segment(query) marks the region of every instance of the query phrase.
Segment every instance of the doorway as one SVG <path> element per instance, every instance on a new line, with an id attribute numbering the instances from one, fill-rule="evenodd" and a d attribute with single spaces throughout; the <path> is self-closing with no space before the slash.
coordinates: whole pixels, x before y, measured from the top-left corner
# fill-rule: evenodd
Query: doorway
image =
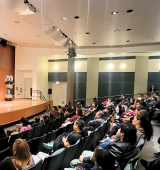
<path id="1" fill-rule="evenodd" d="M 25 78 L 25 91 L 24 98 L 29 99 L 33 98 L 32 97 L 30 91 L 32 87 L 32 78 Z"/>

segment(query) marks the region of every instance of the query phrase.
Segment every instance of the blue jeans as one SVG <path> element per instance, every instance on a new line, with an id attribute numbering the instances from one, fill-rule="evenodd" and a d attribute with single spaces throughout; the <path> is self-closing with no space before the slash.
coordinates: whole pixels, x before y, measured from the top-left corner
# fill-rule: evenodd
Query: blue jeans
<path id="1" fill-rule="evenodd" d="M 103 149 L 104 148 L 109 144 L 109 140 L 111 139 L 106 139 L 105 142 L 104 142 L 100 145 Z"/>

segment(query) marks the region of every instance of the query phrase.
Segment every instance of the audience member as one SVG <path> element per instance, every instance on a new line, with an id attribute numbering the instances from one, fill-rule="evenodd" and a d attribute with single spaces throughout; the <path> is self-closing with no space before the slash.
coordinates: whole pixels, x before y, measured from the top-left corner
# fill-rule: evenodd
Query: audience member
<path id="1" fill-rule="evenodd" d="M 64 115 L 63 109 L 61 107 L 58 111 L 61 117 L 65 116 Z"/>
<path id="2" fill-rule="evenodd" d="M 29 147 L 26 141 L 27 140 L 21 139 L 16 139 L 13 145 L 13 155 L 12 157 L 8 157 L 1 162 L 0 165 L 0 170 L 22 170 L 27 169 L 33 166 L 37 163 L 38 163 L 39 159 L 35 155 L 31 155 Z"/>
<path id="3" fill-rule="evenodd" d="M 71 109 L 70 108 L 66 108 L 64 115 L 65 116 L 69 116 L 67 115 L 71 114 Z"/>
<path id="4" fill-rule="evenodd" d="M 57 150 L 58 149 L 65 147 L 67 147 L 74 144 L 80 139 L 88 134 L 87 129 L 85 126 L 85 124 L 84 120 L 80 119 L 79 119 L 74 122 L 73 129 L 74 131 L 70 133 L 64 133 L 58 136 L 55 141 L 51 141 L 50 143 L 43 143 L 43 146 L 48 149 L 53 149 L 53 152 Z"/>
<path id="5" fill-rule="evenodd" d="M 54 114 L 54 118 L 57 119 L 61 118 L 61 114 L 57 111 L 55 111 Z"/>
<path id="6" fill-rule="evenodd" d="M 38 126 L 42 123 L 40 123 L 40 118 L 37 116 L 36 115 L 33 119 L 34 123 L 32 123 L 31 127 L 34 128 L 32 127 Z"/>
<path id="7" fill-rule="evenodd" d="M 102 111 L 98 111 L 95 116 L 94 120 L 89 121 L 87 125 L 89 130 L 93 130 L 92 131 L 94 130 L 102 124 L 105 120 L 103 119 L 104 113 Z"/>
<path id="8" fill-rule="evenodd" d="M 135 126 L 130 123 L 125 123 L 121 124 L 116 135 L 118 139 L 108 145 L 105 149 L 109 151 L 116 159 L 117 161 L 120 165 L 121 169 L 124 169 L 129 160 L 135 156 L 136 156 L 137 150 L 135 145 L 136 143 L 137 137 L 136 135 L 137 131 L 135 127 Z M 83 155 L 80 156 L 80 161 L 87 163 L 88 158 L 87 158 Z M 86 153 L 88 152 L 89 154 L 91 160 L 93 156 L 93 152 L 88 151 L 86 151 Z M 73 160 L 71 163 L 72 167 L 73 166 L 77 163 L 77 160 Z"/>
<path id="9" fill-rule="evenodd" d="M 92 111 L 96 110 L 97 105 L 98 104 L 94 102 L 90 108 L 88 110 Z"/>
<path id="10" fill-rule="evenodd" d="M 106 169 L 113 170 L 120 170 L 120 168 L 119 164 L 115 159 L 113 155 L 107 150 L 103 149 L 100 147 L 96 147 L 96 148 L 93 154 L 93 158 L 92 159 L 87 161 L 87 165 L 86 163 L 79 163 L 74 166 L 77 167 L 82 167 L 85 169 L 83 170 L 108 170 Z M 89 165 L 88 163 L 89 161 Z M 86 168 L 87 166 L 87 169 Z"/>

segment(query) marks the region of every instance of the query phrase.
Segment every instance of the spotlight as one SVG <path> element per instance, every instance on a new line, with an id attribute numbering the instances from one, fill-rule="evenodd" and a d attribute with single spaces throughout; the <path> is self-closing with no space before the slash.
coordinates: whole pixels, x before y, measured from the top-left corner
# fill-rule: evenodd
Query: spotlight
<path id="1" fill-rule="evenodd" d="M 29 4 L 28 0 L 24 0 L 25 5 L 26 4 Z"/>
<path id="2" fill-rule="evenodd" d="M 71 39 L 69 42 L 70 43 L 72 43 Z"/>
<path id="3" fill-rule="evenodd" d="M 33 12 L 36 13 L 36 9 L 33 5 L 28 2 L 28 0 L 24 0 L 24 2 L 27 6 L 28 4 L 29 9 Z"/>
<path id="4" fill-rule="evenodd" d="M 64 35 L 62 32 L 61 34 L 62 38 Z"/>
<path id="5" fill-rule="evenodd" d="M 59 31 L 61 30 L 57 28 L 57 31 Z"/>

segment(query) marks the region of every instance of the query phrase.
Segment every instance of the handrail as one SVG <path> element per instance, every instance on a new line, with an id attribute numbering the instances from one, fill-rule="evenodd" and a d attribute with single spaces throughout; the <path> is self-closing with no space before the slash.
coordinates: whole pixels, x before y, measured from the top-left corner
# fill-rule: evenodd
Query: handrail
<path id="1" fill-rule="evenodd" d="M 32 90 L 32 93 L 37 93 L 41 96 L 39 96 L 42 101 L 47 101 L 47 100 L 43 94 L 40 90 Z M 37 97 L 38 97 L 38 96 L 37 95 Z"/>

